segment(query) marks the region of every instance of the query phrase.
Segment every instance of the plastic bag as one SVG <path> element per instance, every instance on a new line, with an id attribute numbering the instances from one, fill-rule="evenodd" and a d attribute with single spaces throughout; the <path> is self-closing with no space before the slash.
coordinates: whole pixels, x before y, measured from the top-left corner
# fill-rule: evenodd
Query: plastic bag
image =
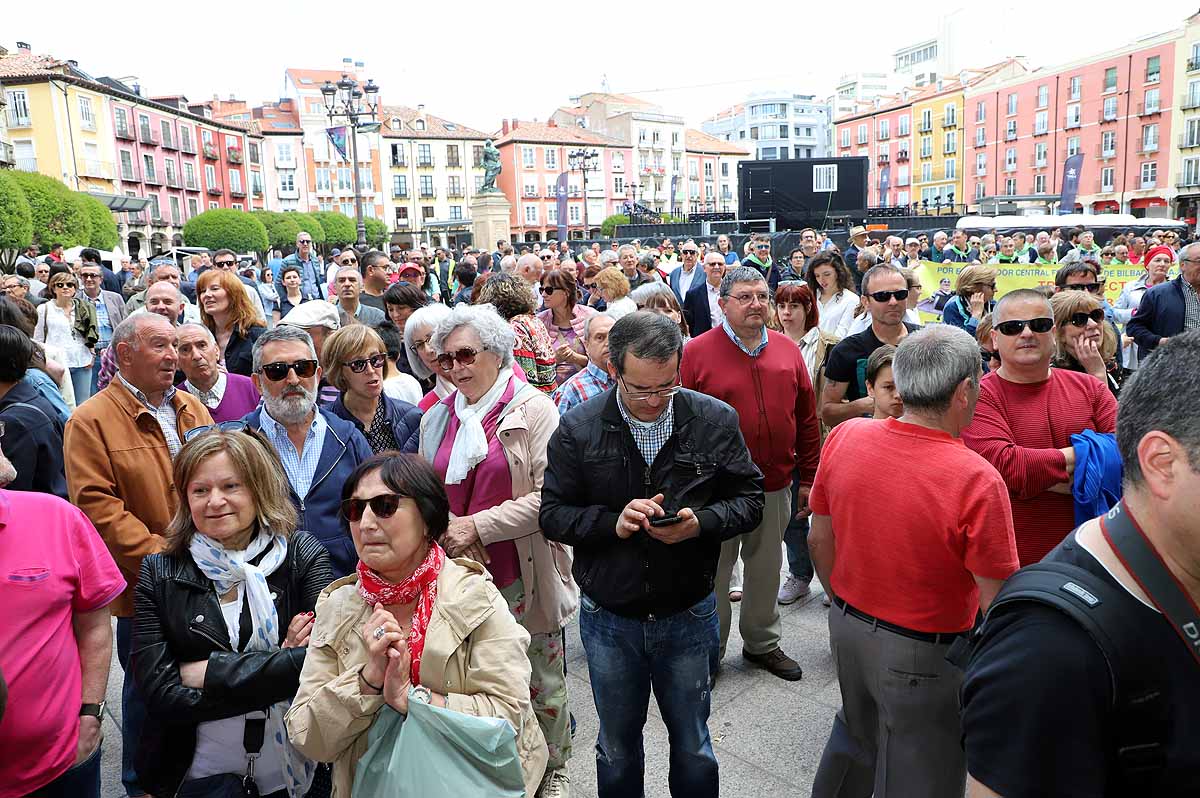
<path id="1" fill-rule="evenodd" d="M 440 795 L 452 795 L 457 797 L 521 798 L 525 795 L 523 773 L 516 747 L 516 733 L 508 721 L 499 718 L 477 717 L 429 705 L 419 700 L 410 700 L 407 718 L 385 704 L 381 709 L 380 715 L 368 733 L 369 747 L 358 762 L 352 793 L 353 798 L 376 798 L 383 796 L 422 798 Z"/>

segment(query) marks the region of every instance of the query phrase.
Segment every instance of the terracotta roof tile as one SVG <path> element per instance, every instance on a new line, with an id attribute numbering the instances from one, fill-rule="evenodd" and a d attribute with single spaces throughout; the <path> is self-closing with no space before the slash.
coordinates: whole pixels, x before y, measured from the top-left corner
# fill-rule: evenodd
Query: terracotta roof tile
<path id="1" fill-rule="evenodd" d="M 707 134 L 701 131 L 689 128 L 685 130 L 685 150 L 691 152 L 708 153 L 712 154 L 749 156 L 750 152 L 732 143 Z"/>
<path id="2" fill-rule="evenodd" d="M 12 78 L 60 75 L 69 73 L 69 65 L 64 61 L 59 60 L 47 55 L 39 55 L 30 53 L 16 52 L 0 57 L 0 78 Z"/>
<path id="3" fill-rule="evenodd" d="M 629 146 L 622 141 L 574 125 L 551 125 L 547 123 L 516 120 L 517 127 L 502 135 L 498 133 L 495 142 L 496 146 L 513 142 L 534 143 L 571 144 L 613 147 Z"/>
<path id="4" fill-rule="evenodd" d="M 354 71 L 330 70 L 321 70 L 290 68 L 285 72 L 298 87 L 304 88 L 311 87 L 316 90 L 326 81 L 335 83 L 341 79 L 344 74 L 348 74 Z"/>
<path id="5" fill-rule="evenodd" d="M 469 127 L 405 106 L 381 106 L 379 115 L 382 125 L 382 132 L 385 137 L 396 138 L 465 139 L 476 139 L 483 140 L 488 138 L 487 134 Z M 418 130 L 412 125 L 420 116 L 425 122 L 425 130 Z M 396 118 L 401 121 L 401 128 L 393 129 L 392 120 Z"/>

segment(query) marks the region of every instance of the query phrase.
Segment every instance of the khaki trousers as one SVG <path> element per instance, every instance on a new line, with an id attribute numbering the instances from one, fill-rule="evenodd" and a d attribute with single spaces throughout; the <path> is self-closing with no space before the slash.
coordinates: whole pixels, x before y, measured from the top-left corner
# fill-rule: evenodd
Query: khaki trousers
<path id="1" fill-rule="evenodd" d="M 782 537 L 791 515 L 790 487 L 766 493 L 762 523 L 755 530 L 722 543 L 716 578 L 716 593 L 720 626 L 720 656 L 724 657 L 731 620 L 731 607 L 728 594 L 733 568 L 740 555 L 743 566 L 743 579 L 739 626 L 744 650 L 751 654 L 765 654 L 780 646 L 781 624 L 777 601 L 782 565 Z"/>

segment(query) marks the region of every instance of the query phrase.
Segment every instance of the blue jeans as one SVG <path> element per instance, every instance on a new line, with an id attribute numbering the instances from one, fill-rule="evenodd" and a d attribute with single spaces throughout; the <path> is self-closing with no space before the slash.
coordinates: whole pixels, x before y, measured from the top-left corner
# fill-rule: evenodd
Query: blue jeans
<path id="1" fill-rule="evenodd" d="M 644 794 L 644 763 L 643 730 L 647 716 L 649 696 L 652 689 L 670 737 L 669 786 L 674 798 L 718 798 L 718 768 L 707 726 L 710 709 L 710 683 L 717 664 L 719 633 L 716 596 L 711 594 L 690 608 L 669 617 L 638 620 L 617 615 L 598 606 L 585 594 L 581 595 L 580 631 L 588 662 L 592 690 L 599 721 L 599 733 L 596 746 L 598 793 L 600 798 L 641 798 Z"/>
<path id="2" fill-rule="evenodd" d="M 792 508 L 793 516 L 784 530 L 783 538 L 788 564 L 788 569 L 791 575 L 806 584 L 812 581 L 814 574 L 814 568 L 809 554 L 807 542 L 809 531 L 809 518 L 797 519 L 793 515 L 798 505 L 798 478 L 794 478 L 792 485 Z"/>
<path id="3" fill-rule="evenodd" d="M 70 768 L 49 784 L 31 793 L 31 798 L 100 798 L 101 790 L 101 775 L 102 745 L 98 745 L 95 751 L 83 762 Z"/>
<path id="4" fill-rule="evenodd" d="M 83 367 L 71 367 L 69 371 L 75 395 L 76 406 L 82 405 L 92 394 L 93 376 L 93 366 L 85 366 Z"/>
<path id="5" fill-rule="evenodd" d="M 145 790 L 140 787 L 134 762 L 135 754 L 141 737 L 147 711 L 143 698 L 136 689 L 130 666 L 132 618 L 116 618 L 116 643 L 118 660 L 124 672 L 122 691 L 122 781 L 127 795 L 133 797 L 146 795 Z"/>

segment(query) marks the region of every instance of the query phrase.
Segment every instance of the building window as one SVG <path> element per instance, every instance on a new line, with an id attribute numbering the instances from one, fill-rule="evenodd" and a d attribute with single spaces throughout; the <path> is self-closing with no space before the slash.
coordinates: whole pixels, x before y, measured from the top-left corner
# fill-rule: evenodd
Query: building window
<path id="1" fill-rule="evenodd" d="M 1143 125 L 1142 132 L 1142 152 L 1153 152 L 1158 150 L 1159 134 L 1159 128 L 1158 124 Z"/>
<path id="2" fill-rule="evenodd" d="M 1015 196 L 1017 192 L 1016 183 L 1016 178 L 1007 178 L 1005 181 L 1005 194 L 1008 196 Z"/>
<path id="3" fill-rule="evenodd" d="M 174 159 L 168 158 L 165 161 L 165 173 L 167 184 L 170 186 L 178 186 L 178 175 L 176 167 L 176 163 Z"/>
<path id="4" fill-rule="evenodd" d="M 1146 67 L 1145 82 L 1150 83 L 1157 83 L 1160 79 L 1160 56 L 1155 55 L 1148 58 Z"/>
<path id="5" fill-rule="evenodd" d="M 980 100 L 977 104 L 976 122 L 982 122 L 986 121 L 986 103 Z"/>
<path id="6" fill-rule="evenodd" d="M 428 167 L 433 165 L 433 161 L 431 153 L 431 146 L 428 144 L 418 144 L 417 162 L 417 166 L 424 166 Z"/>
<path id="7" fill-rule="evenodd" d="M 729 163 L 726 161 L 721 163 L 720 167 L 720 176 L 723 178 L 728 178 L 730 170 L 729 169 Z"/>
<path id="8" fill-rule="evenodd" d="M 944 166 L 944 178 L 949 180 L 958 178 L 957 177 L 956 159 L 946 159 Z"/>
<path id="9" fill-rule="evenodd" d="M 933 171 L 931 163 L 923 163 L 921 167 L 921 179 L 922 183 L 931 181 L 933 178 Z"/>
<path id="10" fill-rule="evenodd" d="M 1037 174 L 1034 178 L 1034 194 L 1044 194 L 1046 191 L 1046 175 L 1042 174 Z"/>
<path id="11" fill-rule="evenodd" d="M 1017 113 L 1018 101 L 1018 93 L 1009 93 L 1007 100 L 1007 115 L 1014 115 Z"/>
<path id="12" fill-rule="evenodd" d="M 906 136 L 910 134 L 911 117 L 907 115 L 904 115 L 898 118 L 898 136 Z"/>
<path id="13" fill-rule="evenodd" d="M 624 179 L 619 176 L 613 177 L 613 192 L 617 195 L 623 195 L 625 192 Z"/>
<path id="14" fill-rule="evenodd" d="M 860 144 L 864 144 L 868 142 L 867 124 L 859 124 L 857 130 L 857 142 Z"/>
<path id="15" fill-rule="evenodd" d="M 337 177 L 337 189 L 340 191 L 347 191 L 351 189 L 352 181 L 351 171 L 349 167 L 338 167 L 336 171 Z"/>
<path id="16" fill-rule="evenodd" d="M 114 112 L 116 132 L 118 136 L 127 137 L 129 131 L 128 122 L 128 118 L 126 110 L 122 108 L 115 108 Z"/>
<path id="17" fill-rule="evenodd" d="M 1069 101 L 1079 101 L 1081 98 L 1081 90 L 1082 80 L 1081 76 L 1072 76 L 1069 81 Z"/>
<path id="18" fill-rule="evenodd" d="M 199 212 L 197 199 L 193 198 L 187 198 L 188 216 L 190 218 L 196 216 Z"/>
<path id="19" fill-rule="evenodd" d="M 317 167 L 315 170 L 315 188 L 318 192 L 331 190 L 331 180 L 330 169 L 326 167 Z"/>
<path id="20" fill-rule="evenodd" d="M 932 157 L 932 136 L 921 136 L 921 142 L 920 157 L 925 158 Z"/>
<path id="21" fill-rule="evenodd" d="M 457 168 L 461 167 L 459 149 L 459 145 L 447 145 L 446 150 L 447 166 L 450 167 Z"/>
<path id="22" fill-rule="evenodd" d="M 484 149 L 482 146 L 474 146 L 473 144 L 472 149 L 473 168 L 482 168 L 483 153 Z"/>
<path id="23" fill-rule="evenodd" d="M 119 156 L 121 171 L 121 179 L 128 182 L 133 182 L 135 179 L 134 174 L 134 170 L 131 152 L 127 150 L 120 150 Z"/>
<path id="24" fill-rule="evenodd" d="M 167 120 L 161 120 L 160 125 L 163 146 L 169 148 L 173 148 L 173 141 L 172 128 L 170 122 Z"/>
<path id="25" fill-rule="evenodd" d="M 1200 117 L 1194 117 L 1186 120 L 1185 124 L 1184 143 L 1184 147 L 1200 147 Z"/>
<path id="26" fill-rule="evenodd" d="M 10 90 L 6 91 L 7 105 L 7 119 L 9 127 L 30 127 L 30 117 L 27 90 Z"/>
<path id="27" fill-rule="evenodd" d="M 1049 93 L 1049 89 L 1047 85 L 1042 85 L 1037 87 L 1037 108 L 1048 108 Z"/>
<path id="28" fill-rule="evenodd" d="M 1081 106 L 1078 102 L 1067 106 L 1066 111 L 1066 122 L 1065 127 L 1070 128 L 1075 128 L 1081 126 Z"/>
<path id="29" fill-rule="evenodd" d="M 463 220 L 463 210 L 461 205 L 451 205 L 449 208 L 449 218 L 452 220 Z"/>
<path id="30" fill-rule="evenodd" d="M 1158 113 L 1160 110 L 1160 90 L 1157 88 L 1146 90 L 1144 97 L 1144 109 L 1146 114 Z"/>
<path id="31" fill-rule="evenodd" d="M 977 200 L 982 199 L 985 195 L 986 190 L 985 183 L 981 182 L 977 182 L 975 188 L 975 197 Z"/>
<path id="32" fill-rule="evenodd" d="M 1014 146 L 1006 149 L 1005 164 L 1005 171 L 1011 172 L 1016 170 L 1017 166 L 1017 150 Z"/>
<path id="33" fill-rule="evenodd" d="M 1157 162 L 1152 161 L 1141 164 L 1141 188 L 1154 188 L 1156 183 L 1157 173 Z"/>
<path id="34" fill-rule="evenodd" d="M 238 193 L 242 193 L 242 188 L 241 171 L 234 169 L 229 169 L 229 185 L 231 192 Z"/>
<path id="35" fill-rule="evenodd" d="M 194 165 L 190 162 L 184 160 L 183 165 L 183 171 L 185 186 L 190 189 L 194 189 L 197 187 L 194 169 Z"/>
<path id="36" fill-rule="evenodd" d="M 952 154 L 957 152 L 957 131 L 946 131 L 944 139 L 944 154 Z"/>
<path id="37" fill-rule="evenodd" d="M 448 176 L 448 196 L 453 197 L 462 197 L 462 191 L 461 178 L 456 175 Z"/>
<path id="38" fill-rule="evenodd" d="M 431 198 L 435 196 L 433 186 L 433 177 L 430 175 L 419 175 L 419 186 L 420 196 L 423 198 Z"/>
<path id="39" fill-rule="evenodd" d="M 581 216 L 580 205 L 576 204 L 570 204 L 568 208 L 568 216 L 570 224 L 581 224 Z"/>
<path id="40" fill-rule="evenodd" d="M 1102 133 L 1101 148 L 1102 157 L 1115 157 L 1116 151 L 1116 135 L 1115 131 L 1105 131 Z"/>
<path id="41" fill-rule="evenodd" d="M 1012 119 L 1007 121 L 1006 126 L 1006 140 L 1014 140 L 1018 138 L 1017 124 L 1017 120 Z"/>
<path id="42" fill-rule="evenodd" d="M 977 176 L 986 175 L 986 165 L 987 157 L 985 153 L 976 153 L 976 161 L 975 172 Z"/>
<path id="43" fill-rule="evenodd" d="M 1106 92 L 1115 91 L 1117 87 L 1118 73 L 1117 67 L 1110 67 L 1105 70 L 1104 79 L 1104 86 L 1103 91 Z"/>
<path id="44" fill-rule="evenodd" d="M 547 147 L 544 149 L 545 157 L 545 169 L 555 170 L 558 169 L 557 159 L 558 151 L 556 147 Z"/>
<path id="45" fill-rule="evenodd" d="M 851 132 L 849 128 L 843 128 L 841 131 L 841 147 L 851 147 Z"/>
<path id="46" fill-rule="evenodd" d="M 956 106 L 952 104 L 944 105 L 943 126 L 957 126 L 957 110 Z"/>
<path id="47" fill-rule="evenodd" d="M 932 128 L 932 108 L 927 108 L 922 111 L 921 118 L 921 132 L 929 132 Z"/>
<path id="48" fill-rule="evenodd" d="M 78 98 L 79 106 L 81 127 L 85 130 L 92 131 L 96 131 L 96 121 L 94 116 L 91 98 L 81 96 Z"/>
<path id="49" fill-rule="evenodd" d="M 181 126 L 179 129 L 181 146 L 184 151 L 193 152 L 192 136 L 190 127 Z"/>
<path id="50" fill-rule="evenodd" d="M 1048 147 L 1045 142 L 1040 142 L 1035 145 L 1035 167 L 1044 168 L 1047 164 Z"/>
<path id="51" fill-rule="evenodd" d="M 1080 151 L 1080 138 L 1077 136 L 1072 136 L 1067 139 L 1067 153 L 1068 157 L 1078 154 Z"/>
<path id="52" fill-rule="evenodd" d="M 1183 172 L 1183 177 L 1182 181 L 1184 186 L 1195 186 L 1200 185 L 1200 158 L 1184 158 L 1182 162 Z"/>
<path id="53" fill-rule="evenodd" d="M 535 148 L 531 147 L 522 147 L 522 164 L 524 168 L 530 169 L 534 168 L 536 164 L 535 153 Z"/>
<path id="54" fill-rule="evenodd" d="M 1104 167 L 1101 171 L 1101 191 L 1106 192 L 1112 192 L 1114 189 L 1114 185 L 1115 167 Z"/>
<path id="55" fill-rule="evenodd" d="M 158 183 L 153 156 L 149 154 L 143 154 L 143 179 L 147 182 Z"/>
<path id="56" fill-rule="evenodd" d="M 421 206 L 422 216 L 422 221 L 427 221 L 435 219 L 435 208 L 432 206 Z M 346 212 L 346 215 L 352 215 L 352 211 L 350 212 Z"/>
<path id="57" fill-rule="evenodd" d="M 977 147 L 981 147 L 985 145 L 986 141 L 986 131 L 984 127 L 977 127 L 976 130 L 975 142 Z"/>
<path id="58" fill-rule="evenodd" d="M 1117 119 L 1118 109 L 1117 100 L 1116 96 L 1104 97 L 1102 115 L 1103 120 L 1108 121 Z"/>
<path id="59" fill-rule="evenodd" d="M 295 191 L 294 174 L 294 170 L 279 170 L 277 173 L 279 177 L 279 189 L 281 193 L 291 193 Z"/>
<path id="60" fill-rule="evenodd" d="M 146 197 L 149 201 L 150 219 L 161 219 L 161 213 L 158 194 L 150 194 Z"/>
<path id="61" fill-rule="evenodd" d="M 789 138 L 789 126 L 785 124 L 781 124 L 779 127 L 779 138 L 784 139 Z"/>
<path id="62" fill-rule="evenodd" d="M 207 186 L 216 186 L 216 173 L 214 165 L 210 164 L 205 164 L 205 178 Z"/>

